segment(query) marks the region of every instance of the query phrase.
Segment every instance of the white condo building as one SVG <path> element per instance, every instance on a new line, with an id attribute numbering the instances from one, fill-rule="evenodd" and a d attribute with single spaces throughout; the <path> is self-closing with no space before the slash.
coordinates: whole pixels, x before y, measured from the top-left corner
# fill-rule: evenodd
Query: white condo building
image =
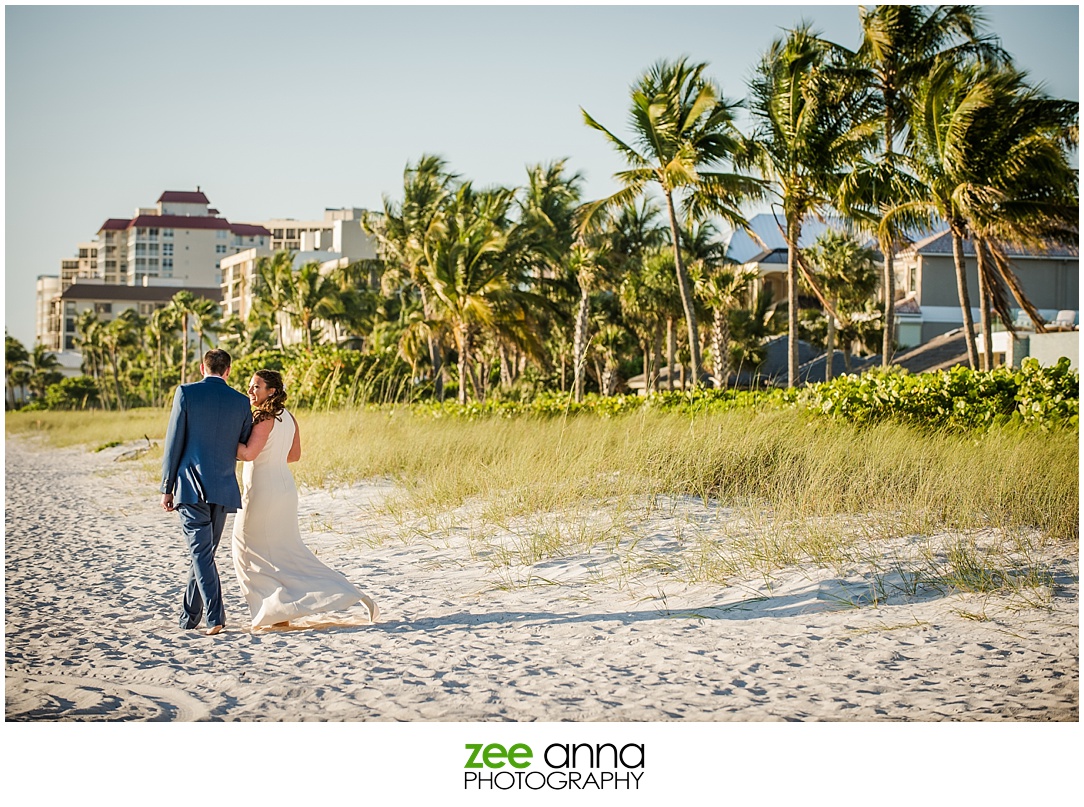
<path id="1" fill-rule="evenodd" d="M 259 225 L 230 222 L 212 208 L 206 195 L 198 188 L 194 191 L 165 191 L 151 208 L 137 208 L 131 218 L 108 218 L 99 229 L 97 239 L 77 245 L 77 257 L 62 259 L 59 277 L 42 276 L 38 277 L 36 338 L 52 351 L 74 350 L 74 317 L 90 304 L 102 320 L 107 322 L 124 309 L 137 306 L 142 314 L 167 304 L 174 293 L 182 289 L 217 300 L 221 279 L 221 260 L 243 250 L 270 247 L 271 231 Z M 149 290 L 144 292 L 125 291 L 119 287 L 137 287 Z"/>

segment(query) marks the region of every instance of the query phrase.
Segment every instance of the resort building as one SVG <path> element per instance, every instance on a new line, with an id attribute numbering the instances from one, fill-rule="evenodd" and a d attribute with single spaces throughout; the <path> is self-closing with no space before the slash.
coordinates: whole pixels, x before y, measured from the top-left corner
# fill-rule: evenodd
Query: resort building
<path id="1" fill-rule="evenodd" d="M 131 219 L 108 218 L 99 230 L 99 260 L 102 278 L 107 282 L 141 286 L 146 278 L 179 280 L 186 285 L 208 287 L 220 283 L 220 261 L 226 256 L 248 248 L 270 245 L 271 233 L 265 227 L 231 223 L 212 208 L 206 196 L 198 187 L 196 191 L 168 191 L 161 194 L 154 208 L 137 208 Z"/>
<path id="2" fill-rule="evenodd" d="M 211 206 L 205 194 L 197 187 L 196 191 L 165 191 L 153 207 L 136 208 L 132 218 L 108 218 L 99 229 L 97 239 L 78 245 L 77 257 L 62 260 L 58 284 L 43 277 L 38 279 L 36 331 L 39 341 L 53 349 L 62 350 L 70 343 L 72 331 L 66 325 L 74 298 L 65 296 L 73 284 L 106 287 L 105 297 L 115 293 L 119 302 L 128 299 L 115 286 L 154 288 L 137 301 L 146 304 L 165 294 L 165 303 L 178 290 L 185 288 L 200 296 L 207 296 L 207 289 L 217 289 L 221 282 L 221 260 L 246 249 L 268 248 L 271 242 L 271 232 L 263 226 L 230 222 Z M 95 299 L 96 306 L 112 305 L 114 299 Z"/>
<path id="3" fill-rule="evenodd" d="M 361 223 L 371 214 L 363 208 L 327 208 L 322 221 L 305 221 L 283 218 L 254 222 L 247 222 L 248 226 L 260 227 L 269 231 L 271 235 L 267 245 L 272 253 L 283 251 L 301 252 L 306 251 L 329 251 L 350 256 L 355 260 L 376 257 L 375 242 L 361 227 Z"/>
<path id="4" fill-rule="evenodd" d="M 140 316 L 149 317 L 156 309 L 166 307 L 182 286 L 158 282 L 140 286 L 132 286 L 105 283 L 100 279 L 80 279 L 52 298 L 45 316 L 46 328 L 39 331 L 38 340 L 50 350 L 60 352 L 78 350 L 78 318 L 87 311 L 93 311 L 98 320 L 104 323 L 115 318 L 127 309 L 135 309 Z M 195 296 L 219 301 L 218 287 L 201 287 L 183 286 Z"/>
<path id="5" fill-rule="evenodd" d="M 293 252 L 293 268 L 295 272 L 306 263 L 315 262 L 319 264 L 321 273 L 326 274 L 357 261 L 376 259 L 376 241 L 361 229 L 361 223 L 369 213 L 360 208 L 326 209 L 323 222 L 300 222 L 290 219 L 277 219 L 251 224 L 269 229 L 273 233 L 270 247 L 251 247 L 221 260 L 221 298 L 224 317 L 235 315 L 244 320 L 249 316 L 253 302 L 253 286 L 259 261 L 281 251 Z M 278 323 L 285 345 L 302 342 L 303 334 L 291 326 L 285 312 L 278 312 Z"/>

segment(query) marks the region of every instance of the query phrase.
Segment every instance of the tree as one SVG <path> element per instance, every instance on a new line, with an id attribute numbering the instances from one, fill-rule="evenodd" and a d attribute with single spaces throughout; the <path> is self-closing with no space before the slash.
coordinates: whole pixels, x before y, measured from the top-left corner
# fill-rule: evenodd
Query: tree
<path id="1" fill-rule="evenodd" d="M 55 354 L 51 352 L 41 343 L 37 343 L 29 352 L 26 362 L 26 368 L 29 373 L 26 385 L 32 394 L 39 399 L 44 399 L 46 389 L 51 385 L 59 382 L 64 377 L 60 371 L 61 365 Z"/>
<path id="2" fill-rule="evenodd" d="M 803 222 L 831 204 L 849 167 L 869 148 L 875 137 L 875 128 L 868 121 L 869 94 L 841 70 L 845 53 L 803 25 L 774 41 L 758 66 L 750 84 L 752 113 L 756 122 L 750 158 L 770 181 L 782 207 L 785 223 L 784 237 L 788 248 L 787 282 L 788 292 L 788 386 L 795 386 L 798 368 L 798 278 L 800 266 L 807 282 L 828 308 L 815 279 L 802 264 L 799 248 Z"/>
<path id="3" fill-rule="evenodd" d="M 301 330 L 305 346 L 311 350 L 314 342 L 314 324 L 317 320 L 328 319 L 338 312 L 338 282 L 334 277 L 322 273 L 319 262 L 311 261 L 302 265 L 294 276 L 285 305 L 285 310 L 288 314 L 293 325 Z"/>
<path id="4" fill-rule="evenodd" d="M 221 317 L 221 308 L 218 302 L 205 298 L 197 298 L 192 305 L 193 317 L 193 327 L 197 336 L 198 353 L 203 356 L 203 344 L 206 338 L 208 350 L 211 346 L 211 341 L 205 335 L 217 332 Z"/>
<path id="5" fill-rule="evenodd" d="M 418 294 L 421 300 L 423 313 L 421 328 L 425 329 L 435 393 L 438 399 L 443 399 L 442 365 L 443 357 L 437 333 L 425 324 L 436 320 L 432 292 L 428 285 L 425 262 L 428 245 L 437 234 L 434 230 L 443 209 L 453 196 L 459 183 L 459 177 L 449 171 L 447 161 L 435 155 L 423 155 L 416 164 L 405 166 L 403 177 L 403 202 L 396 204 L 384 196 L 384 214 L 379 224 L 367 220 L 362 226 L 377 239 L 386 268 L 382 282 L 385 291 L 406 288 Z"/>
<path id="6" fill-rule="evenodd" d="M 266 256 L 259 258 L 256 263 L 253 293 L 255 308 L 267 316 L 271 321 L 275 330 L 278 348 L 282 348 L 284 344 L 282 326 L 282 315 L 285 310 L 291 295 L 291 289 L 293 282 L 293 272 L 294 252 L 280 250 L 270 257 Z"/>
<path id="7" fill-rule="evenodd" d="M 974 238 L 979 262 L 983 310 L 996 275 L 1010 287 L 1017 301 L 1042 331 L 1043 321 L 1009 268 L 1002 243 L 1039 242 L 1048 237 L 1076 239 L 1077 180 L 1064 151 L 1077 138 L 1076 105 L 1049 99 L 1026 85 L 1021 74 L 1010 67 L 977 63 L 960 66 L 946 61 L 919 84 L 911 120 L 913 146 L 908 165 L 923 186 L 924 194 L 892 208 L 888 216 L 938 216 L 948 224 L 952 241 L 957 283 L 969 362 L 973 370 L 979 367 L 964 252 L 965 239 Z M 1011 328 L 1012 317 L 1000 302 L 1002 320 Z"/>
<path id="8" fill-rule="evenodd" d="M 851 320 L 850 313 L 865 305 L 877 287 L 875 256 L 872 250 L 859 244 L 852 234 L 835 230 L 827 230 L 819 236 L 809 253 L 825 293 L 837 313 L 841 318 L 840 327 L 847 327 Z M 825 346 L 827 357 L 825 372 L 825 381 L 831 381 L 837 316 L 826 312 L 827 328 Z M 844 356 L 849 358 L 849 345 L 844 345 Z"/>
<path id="9" fill-rule="evenodd" d="M 698 279 L 697 288 L 699 294 L 713 314 L 712 331 L 713 380 L 716 389 L 726 389 L 730 374 L 730 316 L 732 311 L 739 307 L 751 283 L 757 276 L 755 270 L 746 270 L 731 263 L 707 265 Z"/>
<path id="10" fill-rule="evenodd" d="M 25 369 L 29 358 L 29 353 L 20 341 L 5 332 L 5 369 L 7 400 L 7 408 L 12 409 L 16 408 L 15 391 L 16 386 L 13 374 L 16 370 Z"/>
<path id="11" fill-rule="evenodd" d="M 116 403 L 119 410 L 127 408 L 126 395 L 121 386 L 121 353 L 127 349 L 139 346 L 146 324 L 135 309 L 126 309 L 103 327 L 102 334 L 102 345 L 112 373 Z"/>
<path id="12" fill-rule="evenodd" d="M 434 293 L 435 315 L 447 319 L 459 356 L 459 402 L 466 403 L 468 382 L 472 385 L 477 396 L 481 391 L 481 383 L 471 372 L 475 341 L 483 326 L 492 324 L 498 301 L 513 291 L 508 277 L 506 257 L 507 235 L 502 225 L 512 199 L 512 193 L 504 189 L 476 192 L 469 182 L 458 187 L 453 199 L 443 209 L 434 225 L 434 235 L 426 241 L 422 266 L 428 286 Z"/>
<path id="13" fill-rule="evenodd" d="M 147 333 L 154 346 L 154 369 L 152 387 L 152 404 L 158 406 L 162 404 L 161 400 L 164 352 L 168 343 L 174 339 L 177 333 L 179 324 L 176 310 L 169 305 L 155 310 L 148 319 L 147 326 Z"/>
<path id="14" fill-rule="evenodd" d="M 739 208 L 742 202 L 761 195 L 761 183 L 748 176 L 711 170 L 730 161 L 740 151 L 740 140 L 733 118 L 737 104 L 723 98 L 715 84 L 703 76 L 707 64 L 690 64 L 684 58 L 674 63 L 661 60 L 642 76 L 632 92 L 631 117 L 634 141 L 630 146 L 582 110 L 586 124 L 602 132 L 631 167 L 614 176 L 624 187 L 613 195 L 585 207 L 584 223 L 586 227 L 598 210 L 626 205 L 642 195 L 650 182 L 660 184 L 669 220 L 676 277 L 688 332 L 692 378 L 696 385 L 701 364 L 698 331 L 692 285 L 681 256 L 681 219 L 700 219 L 714 214 L 734 226 L 748 226 Z M 676 201 L 682 203 L 680 218 Z"/>
<path id="15" fill-rule="evenodd" d="M 974 56 L 994 60 L 1004 56 L 993 37 L 979 34 L 983 18 L 975 6 L 939 6 L 883 5 L 859 8 L 862 33 L 859 48 L 851 56 L 847 69 L 856 72 L 857 78 L 871 90 L 875 104 L 868 110 L 878 121 L 881 149 L 875 156 L 859 160 L 840 193 L 840 206 L 848 215 L 874 225 L 884 259 L 882 284 L 885 306 L 882 365 L 888 367 L 894 350 L 895 290 L 894 255 L 912 221 L 886 214 L 914 194 L 918 188 L 905 170 L 897 150 L 901 143 L 907 152 L 908 126 L 916 87 L 939 63 L 956 62 Z"/>
<path id="16" fill-rule="evenodd" d="M 191 318 L 196 317 L 196 298 L 189 290 L 182 290 L 173 295 L 169 306 L 179 325 L 181 331 L 182 345 L 180 383 L 183 384 L 187 383 L 187 374 L 189 362 L 188 337 Z"/>
<path id="17" fill-rule="evenodd" d="M 969 187 L 969 225 L 975 248 L 979 282 L 981 327 L 984 339 L 984 369 L 993 369 L 991 308 L 995 309 L 1004 324 L 1012 331 L 1014 318 L 1009 309 L 1006 287 L 1041 329 L 1042 323 L 1010 266 L 1009 245 L 1043 249 L 1051 240 L 1065 244 L 1078 244 L 1079 199 L 1077 173 L 1069 162 L 1069 150 L 1078 143 L 1078 106 L 1074 103 L 1048 98 L 1042 91 L 1027 84 L 1025 74 L 1009 65 L 984 65 L 980 72 L 992 86 L 993 100 L 989 107 L 975 113 L 973 142 L 978 153 L 973 160 L 974 174 Z"/>

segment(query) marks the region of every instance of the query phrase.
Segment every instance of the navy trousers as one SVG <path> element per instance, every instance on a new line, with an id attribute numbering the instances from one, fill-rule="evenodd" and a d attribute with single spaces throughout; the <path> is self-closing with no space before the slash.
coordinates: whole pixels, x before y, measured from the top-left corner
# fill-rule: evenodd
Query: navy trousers
<path id="1" fill-rule="evenodd" d="M 202 503 L 180 503 L 175 507 L 181 516 L 182 528 L 191 558 L 190 573 L 185 593 L 180 623 L 181 629 L 192 629 L 198 627 L 205 612 L 208 627 L 225 624 L 221 585 L 215 561 L 215 556 L 223 531 L 227 510 L 223 505 Z"/>

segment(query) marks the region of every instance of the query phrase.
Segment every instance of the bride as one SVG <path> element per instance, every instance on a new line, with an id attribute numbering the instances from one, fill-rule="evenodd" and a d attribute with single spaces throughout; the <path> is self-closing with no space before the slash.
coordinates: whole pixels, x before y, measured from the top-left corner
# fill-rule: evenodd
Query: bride
<path id="1" fill-rule="evenodd" d="M 247 393 L 254 409 L 252 433 L 247 444 L 238 444 L 237 458 L 244 461 L 242 476 L 242 508 L 235 517 L 232 536 L 232 553 L 236 576 L 251 612 L 253 628 L 287 626 L 290 620 L 311 614 L 344 609 L 360 601 L 368 608 L 370 624 L 375 622 L 380 614 L 375 602 L 347 580 L 345 576 L 323 564 L 302 542 L 298 525 L 298 495 L 294 480 L 286 464 L 301 459 L 301 445 L 296 420 L 284 407 L 286 395 L 281 374 L 271 370 L 258 370 L 251 380 Z"/>

